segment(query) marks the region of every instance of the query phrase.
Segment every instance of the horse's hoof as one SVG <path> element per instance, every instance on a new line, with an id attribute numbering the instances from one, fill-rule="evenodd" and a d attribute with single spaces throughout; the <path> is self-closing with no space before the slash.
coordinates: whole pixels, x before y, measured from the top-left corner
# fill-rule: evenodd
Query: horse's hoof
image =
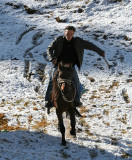
<path id="1" fill-rule="evenodd" d="M 48 107 L 47 112 L 49 115 L 50 113 L 50 109 Z"/>
<path id="2" fill-rule="evenodd" d="M 62 141 L 62 145 L 65 146 L 66 146 L 66 141 Z"/>
<path id="3" fill-rule="evenodd" d="M 76 132 L 72 130 L 71 129 L 70 134 L 76 137 Z"/>

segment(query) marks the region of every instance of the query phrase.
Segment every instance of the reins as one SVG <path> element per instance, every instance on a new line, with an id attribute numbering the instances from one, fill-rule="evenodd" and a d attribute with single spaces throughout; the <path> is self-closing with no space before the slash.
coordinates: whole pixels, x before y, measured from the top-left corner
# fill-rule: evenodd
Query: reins
<path id="1" fill-rule="evenodd" d="M 72 81 L 72 80 L 65 79 L 59 78 L 57 78 L 57 82 L 59 89 L 60 87 L 59 83 L 60 84 L 62 83 L 66 83 L 71 86 L 73 85 L 75 90 L 73 98 L 70 100 L 68 100 L 64 94 L 60 88 L 60 90 L 64 101 L 69 102 L 73 102 L 75 98 L 76 92 L 75 86 L 73 82 Z"/>

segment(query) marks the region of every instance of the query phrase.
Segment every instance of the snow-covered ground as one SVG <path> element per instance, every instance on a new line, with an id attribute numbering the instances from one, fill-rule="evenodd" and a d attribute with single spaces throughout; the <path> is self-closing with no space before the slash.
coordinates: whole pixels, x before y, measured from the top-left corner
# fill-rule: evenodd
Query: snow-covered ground
<path id="1" fill-rule="evenodd" d="M 12 0 L 1 0 L 0 3 L 0 132 L 0 160 L 61 160 L 65 159 L 74 160 L 88 160 L 92 159 L 101 160 L 109 160 L 132 159 L 132 63 L 132 1 L 128 0 L 66 0 Z M 77 138 L 75 139 L 69 135 L 69 120 L 65 118 L 65 124 L 67 131 L 66 138 L 68 142 L 67 147 L 61 146 L 61 135 L 57 128 L 57 119 L 54 107 L 51 111 L 50 115 L 47 115 L 47 111 L 43 107 L 45 103 L 44 98 L 50 75 L 52 72 L 52 64 L 47 60 L 46 51 L 47 47 L 53 40 L 56 37 L 63 34 L 65 26 L 70 25 L 75 26 L 77 30 L 75 35 L 92 42 L 105 51 L 107 60 L 111 67 L 109 70 L 103 58 L 98 56 L 97 54 L 88 50 L 85 50 L 84 60 L 82 68 L 78 73 L 81 81 L 85 88 L 81 100 L 85 106 L 80 109 L 81 114 L 86 116 L 82 118 L 76 117 Z"/>

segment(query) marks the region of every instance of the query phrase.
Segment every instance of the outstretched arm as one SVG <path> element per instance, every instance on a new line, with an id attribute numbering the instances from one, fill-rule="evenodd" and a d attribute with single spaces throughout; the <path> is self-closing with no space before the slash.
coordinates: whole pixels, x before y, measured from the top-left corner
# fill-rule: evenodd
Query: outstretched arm
<path id="1" fill-rule="evenodd" d="M 84 40 L 83 41 L 83 45 L 84 49 L 88 49 L 93 51 L 99 54 L 100 56 L 105 57 L 105 52 L 98 47 L 94 44 L 91 42 Z"/>

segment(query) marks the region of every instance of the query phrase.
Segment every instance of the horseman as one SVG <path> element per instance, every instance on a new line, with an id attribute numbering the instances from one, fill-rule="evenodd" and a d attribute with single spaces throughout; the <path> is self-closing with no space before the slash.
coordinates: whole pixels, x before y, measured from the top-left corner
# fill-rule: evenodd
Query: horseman
<path id="1" fill-rule="evenodd" d="M 72 80 L 74 84 L 76 89 L 76 93 L 74 101 L 74 106 L 77 107 L 82 106 L 82 103 L 80 102 L 81 94 L 80 87 L 80 83 L 79 78 L 77 72 L 75 68 L 75 64 L 80 69 L 82 65 L 84 52 L 84 49 L 88 49 L 93 51 L 99 54 L 100 56 L 105 57 L 105 52 L 98 47 L 94 44 L 90 42 L 79 37 L 74 37 L 74 34 L 76 30 L 73 26 L 68 26 L 65 28 L 64 35 L 65 36 L 60 36 L 55 39 L 49 46 L 47 50 L 47 54 L 49 58 L 49 61 L 53 63 L 54 66 L 57 66 L 57 64 L 61 61 L 63 61 L 65 63 L 72 63 L 72 65 L 74 72 L 72 78 Z M 50 97 L 50 96 L 52 89 L 52 78 L 51 76 L 49 83 L 45 98 L 46 103 L 45 107 L 47 108 L 51 108 L 52 107 L 52 103 Z M 56 69 L 58 67 L 55 67 L 55 68 L 54 75 L 56 71 Z"/>

